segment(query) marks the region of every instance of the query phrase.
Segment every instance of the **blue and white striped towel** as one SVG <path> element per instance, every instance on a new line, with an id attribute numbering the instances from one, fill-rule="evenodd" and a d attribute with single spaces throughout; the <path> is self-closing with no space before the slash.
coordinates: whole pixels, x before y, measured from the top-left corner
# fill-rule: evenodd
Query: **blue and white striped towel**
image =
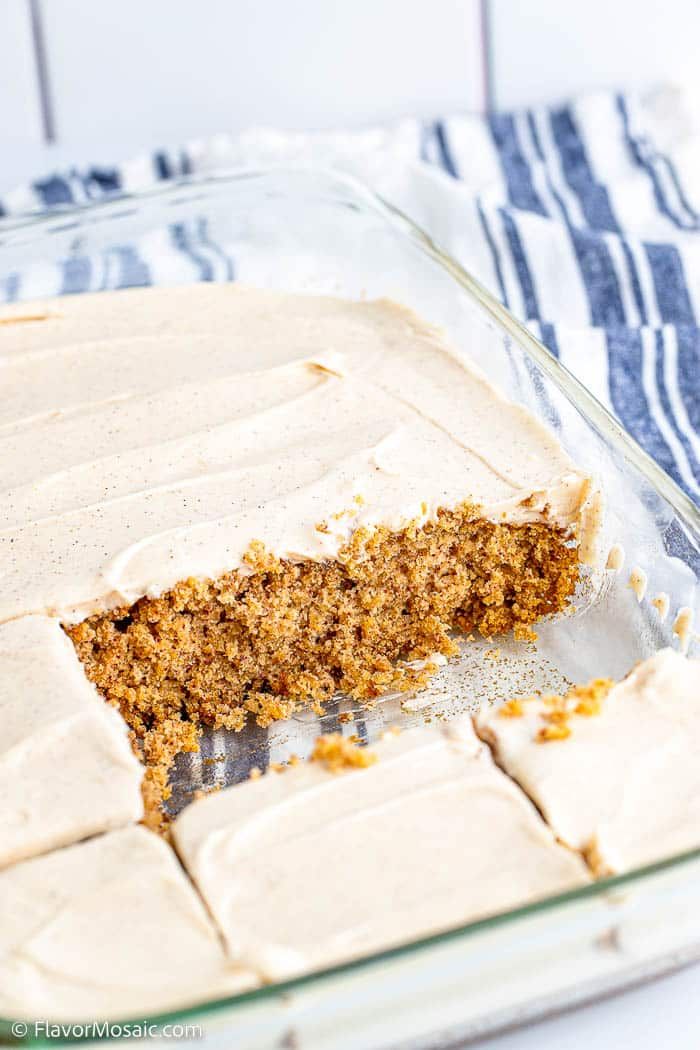
<path id="1" fill-rule="evenodd" d="M 361 132 L 297 134 L 258 131 L 194 142 L 179 150 L 159 152 L 112 169 L 72 170 L 15 190 L 0 202 L 4 215 L 94 199 L 192 173 L 206 173 L 228 166 L 310 162 L 352 171 L 406 211 L 538 333 L 549 348 L 618 416 L 629 431 L 696 501 L 700 501 L 700 135 L 679 91 L 664 89 L 647 96 L 596 93 L 564 106 L 487 117 L 456 116 L 433 122 L 403 121 L 390 127 Z M 146 283 L 163 278 L 230 279 L 234 262 L 214 243 L 203 221 L 190 228 L 178 223 L 162 238 L 123 247 L 100 267 L 79 264 L 20 273 L 0 286 L 4 299 Z"/>

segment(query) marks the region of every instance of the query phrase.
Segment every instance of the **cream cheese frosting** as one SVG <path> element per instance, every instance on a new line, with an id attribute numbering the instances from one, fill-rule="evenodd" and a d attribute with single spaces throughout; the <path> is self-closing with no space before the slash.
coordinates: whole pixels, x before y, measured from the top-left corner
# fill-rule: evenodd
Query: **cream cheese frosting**
<path id="1" fill-rule="evenodd" d="M 640 664 L 606 696 L 594 716 L 570 715 L 568 738 L 541 743 L 536 738 L 548 705 L 542 700 L 525 700 L 520 717 L 500 717 L 498 708 L 482 709 L 477 719 L 478 732 L 493 745 L 498 764 L 531 796 L 559 840 L 588 854 L 598 874 L 617 873 L 700 846 L 700 664 L 666 648 Z"/>
<path id="2" fill-rule="evenodd" d="M 143 770 L 132 752 L 122 717 L 102 700 L 84 674 L 71 643 L 56 621 L 43 617 L 30 617 L 0 625 L 0 867 L 99 832 L 139 820 L 143 812 L 140 787 Z"/>
<path id="3" fill-rule="evenodd" d="M 0 621 L 42 612 L 74 622 L 93 612 L 161 593 L 186 577 L 213 577 L 239 567 L 251 541 L 261 541 L 275 555 L 295 559 L 332 559 L 355 527 L 381 524 L 398 528 L 469 500 L 491 521 L 543 521 L 568 529 L 577 524 L 590 485 L 556 440 L 528 411 L 504 398 L 477 369 L 449 347 L 441 333 L 404 308 L 387 301 L 360 302 L 241 289 L 231 285 L 198 285 L 185 288 L 127 290 L 4 307 L 0 312 Z"/>
<path id="4" fill-rule="evenodd" d="M 385 737 L 375 748 L 379 761 L 365 769 L 332 773 L 316 764 L 305 764 L 224 790 L 189 806 L 173 825 L 174 842 L 183 861 L 223 933 L 232 960 L 270 980 L 283 979 L 387 947 L 585 883 L 589 878 L 580 857 L 558 845 L 526 797 L 493 763 L 487 748 L 478 741 L 468 718 L 437 728 L 423 728 Z"/>
<path id="5" fill-rule="evenodd" d="M 141 826 L 116 831 L 0 871 L 0 1016 L 72 1021 L 137 1017 L 235 993 L 257 985 L 256 977 L 232 966 L 202 904 L 167 844 Z"/>

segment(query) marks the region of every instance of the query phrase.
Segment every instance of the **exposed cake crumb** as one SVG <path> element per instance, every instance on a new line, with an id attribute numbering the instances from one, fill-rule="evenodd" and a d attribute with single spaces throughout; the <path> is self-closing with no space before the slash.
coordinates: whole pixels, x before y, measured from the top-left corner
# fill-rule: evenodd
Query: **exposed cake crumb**
<path id="1" fill-rule="evenodd" d="M 361 747 L 349 739 L 338 733 L 334 733 L 320 736 L 316 741 L 310 758 L 311 762 L 319 762 L 332 772 L 337 772 L 346 768 L 365 768 L 376 763 L 377 757 L 375 753 L 366 747 Z"/>
<path id="2" fill-rule="evenodd" d="M 566 739 L 571 735 L 571 727 L 566 723 L 561 724 L 547 724 L 539 729 L 535 739 L 539 742 L 547 742 Z"/>
<path id="3" fill-rule="evenodd" d="M 567 699 L 576 703 L 573 709 L 575 714 L 588 717 L 600 714 L 603 702 L 612 688 L 614 683 L 612 679 L 606 678 L 596 678 L 586 685 L 573 687 L 567 695 Z"/>
<path id="4" fill-rule="evenodd" d="M 498 710 L 498 716 L 504 718 L 518 718 L 524 716 L 524 703 L 522 699 L 518 698 L 512 698 L 503 703 Z"/>
<path id="5" fill-rule="evenodd" d="M 571 720 L 572 716 L 592 717 L 601 713 L 603 701 L 615 683 L 609 678 L 597 678 L 584 685 L 574 686 L 564 695 L 546 695 L 541 699 L 545 709 L 540 714 L 540 718 L 545 724 L 536 732 L 535 739 L 540 742 L 564 739 L 570 736 L 572 731 Z"/>
<path id="6" fill-rule="evenodd" d="M 514 636 L 517 641 L 537 642 L 538 638 L 537 632 L 528 625 L 521 623 L 516 623 L 514 627 Z"/>
<path id="7" fill-rule="evenodd" d="M 157 598 L 146 598 L 65 628 L 89 677 L 108 701 L 118 707 L 132 731 L 135 748 L 149 767 L 146 788 L 152 809 L 159 793 L 167 798 L 167 767 L 179 749 L 195 750 L 200 725 L 239 731 L 251 717 L 262 727 L 290 716 L 301 703 L 322 714 L 324 705 L 338 690 L 368 705 L 388 690 L 410 692 L 425 685 L 437 668 L 434 656 L 449 657 L 459 651 L 451 633 L 456 629 L 489 638 L 514 629 L 518 638 L 535 640 L 530 624 L 565 607 L 579 576 L 578 554 L 565 533 L 545 524 L 498 524 L 479 518 L 477 509 L 467 504 L 453 511 L 440 511 L 420 528 L 415 522 L 401 530 L 357 528 L 336 559 L 328 562 L 278 560 L 259 543 L 252 543 L 244 558 L 246 571 L 232 572 L 214 580 L 188 579 Z M 183 743 L 176 747 L 173 727 L 180 723 Z"/>
<path id="8" fill-rule="evenodd" d="M 195 753 L 199 750 L 200 728 L 194 723 L 166 717 L 153 728 L 148 730 L 141 736 L 131 731 L 132 746 L 144 763 L 145 769 L 142 785 L 142 792 L 144 803 L 144 814 L 143 823 L 152 830 L 163 835 L 167 830 L 170 819 L 163 809 L 163 803 L 170 797 L 169 772 L 176 755 L 181 752 Z"/>
<path id="9" fill-rule="evenodd" d="M 569 718 L 570 712 L 563 706 L 556 706 L 541 714 L 541 718 L 548 723 L 562 725 L 567 723 Z"/>

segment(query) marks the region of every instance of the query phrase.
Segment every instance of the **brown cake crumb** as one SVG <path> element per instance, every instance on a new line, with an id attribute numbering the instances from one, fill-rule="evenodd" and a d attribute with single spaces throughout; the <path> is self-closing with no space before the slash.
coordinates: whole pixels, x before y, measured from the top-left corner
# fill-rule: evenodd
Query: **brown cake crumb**
<path id="1" fill-rule="evenodd" d="M 140 737 L 132 730 L 131 734 L 132 746 L 145 765 L 145 771 L 142 783 L 142 792 L 144 803 L 144 824 L 152 830 L 162 834 L 167 830 L 169 819 L 163 810 L 162 805 L 170 796 L 169 773 L 175 757 L 179 752 L 195 752 L 199 750 L 199 740 L 200 730 L 194 723 L 172 718 L 166 718 L 152 729 L 148 730 Z"/>
<path id="2" fill-rule="evenodd" d="M 585 685 L 574 686 L 564 695 L 548 695 L 542 698 L 547 709 L 540 716 L 547 724 L 538 731 L 535 739 L 540 742 L 563 739 L 571 735 L 570 718 L 574 715 L 592 717 L 601 713 L 603 701 L 615 683 L 609 678 L 597 678 Z"/>
<path id="3" fill-rule="evenodd" d="M 519 622 L 514 625 L 514 638 L 519 641 L 536 642 L 538 638 L 537 632 L 528 625 Z"/>
<path id="4" fill-rule="evenodd" d="M 309 761 L 323 763 L 330 772 L 336 772 L 346 768 L 366 768 L 376 763 L 377 757 L 375 753 L 366 747 L 361 747 L 347 738 L 338 733 L 321 735 L 316 741 Z"/>
<path id="5" fill-rule="evenodd" d="M 543 524 L 496 524 L 480 518 L 476 509 L 466 504 L 456 510 L 439 512 L 433 521 L 399 530 L 358 528 L 336 559 L 328 562 L 278 560 L 257 542 L 246 553 L 246 572 L 230 572 L 217 579 L 187 579 L 158 598 L 146 598 L 65 628 L 87 673 L 105 698 L 120 710 L 131 730 L 136 747 L 148 768 L 146 789 L 152 806 L 158 794 L 167 795 L 167 766 L 179 749 L 195 750 L 200 725 L 239 730 L 251 716 L 261 727 L 290 716 L 301 703 L 319 710 L 339 690 L 367 704 L 389 690 L 409 691 L 424 685 L 437 666 L 428 659 L 436 653 L 449 656 L 457 652 L 451 631 L 478 632 L 488 638 L 512 630 L 529 637 L 530 624 L 565 607 L 579 578 L 577 551 L 564 532 Z"/>
<path id="6" fill-rule="evenodd" d="M 537 742 L 545 742 L 566 739 L 571 735 L 571 729 L 569 725 L 564 722 L 559 724 L 549 724 L 544 726 L 539 729 L 536 738 Z"/>
<path id="7" fill-rule="evenodd" d="M 570 700 L 577 700 L 573 713 L 586 717 L 596 716 L 601 713 L 603 701 L 607 696 L 614 684 L 612 679 L 604 678 L 596 678 L 586 685 L 573 688 L 568 695 Z"/>
<path id="8" fill-rule="evenodd" d="M 568 721 L 570 712 L 568 710 L 565 706 L 557 706 L 546 712 L 541 715 L 542 719 L 548 723 L 553 724 L 564 724 Z"/>
<path id="9" fill-rule="evenodd" d="M 522 699 L 514 698 L 505 702 L 498 710 L 498 716 L 504 718 L 518 718 L 523 716 L 524 712 L 524 703 Z"/>

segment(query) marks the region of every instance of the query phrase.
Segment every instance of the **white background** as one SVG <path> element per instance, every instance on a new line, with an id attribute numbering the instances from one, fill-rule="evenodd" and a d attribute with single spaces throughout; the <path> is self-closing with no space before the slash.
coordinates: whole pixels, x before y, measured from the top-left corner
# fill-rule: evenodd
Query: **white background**
<path id="1" fill-rule="evenodd" d="M 370 123 L 409 114 L 427 117 L 461 109 L 481 110 L 488 104 L 507 107 L 560 99 L 590 87 L 643 85 L 694 74 L 700 30 L 699 0 L 0 0 L 0 192 L 58 164 L 92 161 L 107 163 L 158 145 L 176 145 L 190 138 L 262 124 L 301 129 Z M 44 40 L 45 60 L 39 64 L 29 15 L 33 4 Z M 46 123 L 53 124 L 55 146 L 46 147 Z M 42 108 L 38 64 L 48 89 Z"/>
<path id="2" fill-rule="evenodd" d="M 59 164 L 92 161 L 108 163 L 156 146 L 177 144 L 189 138 L 261 124 L 290 128 L 356 126 L 406 115 L 431 116 L 462 109 L 481 110 L 490 104 L 502 108 L 560 99 L 590 87 L 645 85 L 692 75 L 700 40 L 700 2 L 693 0 L 447 0 L 34 0 L 34 24 L 29 0 L 0 0 L 0 193 L 24 179 L 43 175 Z M 488 1042 L 492 1050 L 585 1050 L 614 1048 L 700 1050 L 700 969 L 692 968 L 656 984 Z"/>

